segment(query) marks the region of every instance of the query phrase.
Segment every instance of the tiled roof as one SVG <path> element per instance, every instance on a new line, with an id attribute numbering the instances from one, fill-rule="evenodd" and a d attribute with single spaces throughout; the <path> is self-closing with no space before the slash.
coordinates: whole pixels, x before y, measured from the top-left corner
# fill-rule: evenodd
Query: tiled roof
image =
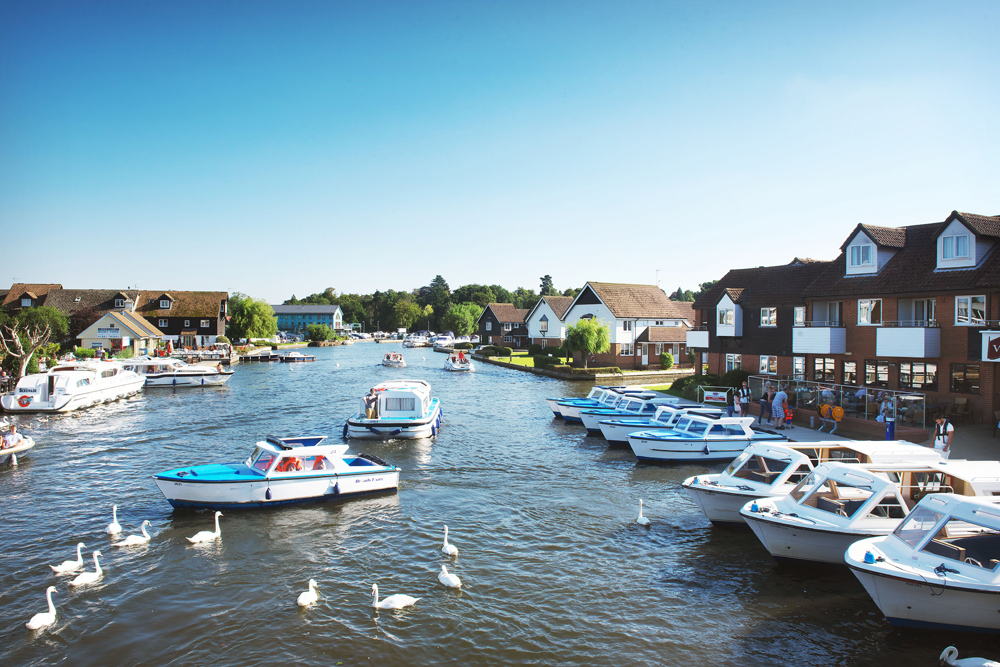
<path id="1" fill-rule="evenodd" d="M 797 303 L 804 303 L 804 291 L 818 275 L 823 274 L 831 262 L 816 261 L 812 262 L 731 270 L 693 304 L 694 309 L 714 309 L 724 294 L 730 294 L 730 298 L 737 301 L 732 295 L 736 293 L 741 304 L 748 306 L 774 306 Z"/>
<path id="2" fill-rule="evenodd" d="M 587 284 L 609 309 L 616 318 L 645 318 L 658 319 L 692 317 L 689 306 L 679 305 L 687 302 L 674 302 L 658 287 L 653 285 L 605 283 L 588 282 Z"/>
<path id="3" fill-rule="evenodd" d="M 884 227 L 865 224 L 860 224 L 859 228 L 863 230 L 879 247 L 901 248 L 905 247 L 907 239 L 905 227 L 896 228 L 892 227 Z"/>
<path id="4" fill-rule="evenodd" d="M 162 337 L 163 333 L 143 318 L 134 313 L 117 311 L 111 311 L 104 316 L 110 317 L 114 319 L 123 327 L 139 338 Z"/>
<path id="5" fill-rule="evenodd" d="M 557 317 L 562 320 L 574 299 L 573 297 L 553 296 L 544 296 L 540 298 L 547 303 Z"/>
<path id="6" fill-rule="evenodd" d="M 333 314 L 340 310 L 340 305 L 314 305 L 310 304 L 304 305 L 272 305 L 275 315 L 316 314 Z"/>
<path id="7" fill-rule="evenodd" d="M 183 317 L 216 319 L 220 316 L 221 303 L 228 300 L 228 292 L 192 291 L 167 291 L 142 290 L 141 296 L 137 302 L 135 310 L 147 318 L 160 317 Z M 167 310 L 160 310 L 159 303 L 161 295 L 168 295 L 172 301 L 172 307 Z"/>
<path id="8" fill-rule="evenodd" d="M 954 211 L 942 227 L 942 231 L 947 223 L 951 220 L 956 218 L 960 220 L 975 233 L 979 236 L 1000 237 L 1000 216 L 986 216 Z"/>
<path id="9" fill-rule="evenodd" d="M 527 309 L 516 309 L 513 304 L 507 303 L 491 303 L 486 307 L 492 310 L 498 321 L 502 323 L 523 323 L 526 316 L 530 311 Z"/>
<path id="10" fill-rule="evenodd" d="M 80 310 L 91 309 L 106 312 L 115 308 L 115 299 L 124 297 L 134 302 L 139 295 L 139 291 L 131 290 L 124 291 L 118 290 L 80 289 L 57 289 L 49 291 L 44 305 L 53 307 L 68 316 Z"/>
<path id="11" fill-rule="evenodd" d="M 636 338 L 636 343 L 663 343 L 686 342 L 686 332 L 691 328 L 685 325 L 669 327 L 664 326 L 660 327 L 653 326 L 645 328 Z"/>
<path id="12" fill-rule="evenodd" d="M 734 303 L 738 303 L 739 302 L 744 290 L 743 288 L 726 288 L 725 292 Z"/>
<path id="13" fill-rule="evenodd" d="M 25 292 L 32 293 L 32 298 L 41 298 L 46 296 L 50 290 L 62 288 L 62 284 L 30 284 L 14 283 L 3 300 L 2 307 L 6 308 L 10 306 L 16 307 L 19 306 L 18 301 Z"/>

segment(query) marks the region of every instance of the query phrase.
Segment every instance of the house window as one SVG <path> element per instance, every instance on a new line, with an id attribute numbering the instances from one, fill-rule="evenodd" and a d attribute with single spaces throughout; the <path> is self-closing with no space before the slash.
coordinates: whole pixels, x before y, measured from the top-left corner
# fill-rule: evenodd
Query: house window
<path id="1" fill-rule="evenodd" d="M 32 299 L 30 298 L 25 298 L 21 299 L 21 306 L 24 307 L 31 307 L 32 303 Z"/>
<path id="2" fill-rule="evenodd" d="M 865 384 L 871 386 L 884 387 L 888 387 L 888 362 L 877 360 L 865 360 Z"/>
<path id="3" fill-rule="evenodd" d="M 726 364 L 725 368 L 726 372 L 733 370 L 741 369 L 742 365 L 741 358 L 741 354 L 726 354 Z"/>
<path id="4" fill-rule="evenodd" d="M 901 388 L 916 389 L 922 389 L 932 391 L 937 391 L 937 364 L 918 362 L 901 362 L 899 365 L 899 384 Z"/>
<path id="5" fill-rule="evenodd" d="M 159 301 L 160 309 L 170 309 L 171 304 L 170 300 L 166 299 L 163 299 Z"/>
<path id="6" fill-rule="evenodd" d="M 185 327 L 189 327 L 190 325 L 190 320 L 184 320 L 184 325 Z"/>
<path id="7" fill-rule="evenodd" d="M 853 361 L 844 361 L 842 364 L 842 383 L 854 385 L 858 383 L 857 368 L 857 362 Z"/>
<path id="8" fill-rule="evenodd" d="M 814 359 L 814 380 L 822 382 L 835 382 L 835 358 L 830 358 L 818 357 Z"/>
<path id="9" fill-rule="evenodd" d="M 968 296 L 956 297 L 955 308 L 955 321 L 956 325 L 981 325 L 985 323 L 986 315 L 986 301 L 985 296 Z"/>
<path id="10" fill-rule="evenodd" d="M 627 332 L 632 331 L 632 322 L 630 321 L 624 321 L 623 324 L 623 331 Z"/>
<path id="11" fill-rule="evenodd" d="M 777 309 L 772 307 L 761 308 L 760 315 L 760 327 L 772 327 L 776 326 Z"/>
<path id="12" fill-rule="evenodd" d="M 946 260 L 960 258 L 970 258 L 969 250 L 970 246 L 968 233 L 959 235 L 944 236 L 942 239 L 942 258 Z"/>
<path id="13" fill-rule="evenodd" d="M 158 327 L 160 328 L 164 328 L 168 326 L 168 320 L 164 319 L 159 319 L 158 322 Z"/>
<path id="14" fill-rule="evenodd" d="M 506 331 L 511 331 L 512 329 L 512 323 L 504 323 L 503 326 L 503 330 Z"/>
<path id="15" fill-rule="evenodd" d="M 539 322 L 539 330 L 544 333 L 548 331 L 548 320 L 547 316 L 543 315 Z"/>
<path id="16" fill-rule="evenodd" d="M 805 364 L 806 360 L 805 357 L 793 357 L 793 377 L 797 380 L 806 380 Z"/>
<path id="17" fill-rule="evenodd" d="M 806 309 L 805 306 L 796 306 L 793 311 L 793 326 L 798 327 L 804 326 Z"/>
<path id="18" fill-rule="evenodd" d="M 125 299 L 115 299 L 114 303 L 116 308 L 124 308 L 125 304 Z"/>
<path id="19" fill-rule="evenodd" d="M 620 356 L 631 356 L 634 352 L 632 343 L 622 343 L 620 347 Z"/>
<path id="20" fill-rule="evenodd" d="M 931 326 L 935 321 L 935 317 L 936 303 L 935 299 L 918 299 L 913 302 L 913 326 Z"/>
<path id="21" fill-rule="evenodd" d="M 959 393 L 967 393 L 980 394 L 980 366 L 977 364 L 951 364 L 951 391 Z"/>
<path id="22" fill-rule="evenodd" d="M 510 335 L 504 335 L 503 338 L 503 342 L 508 343 L 514 342 L 513 341 L 513 337 Z"/>
<path id="23" fill-rule="evenodd" d="M 657 343 L 654 347 L 654 354 L 658 357 L 662 354 L 663 350 L 663 344 L 661 343 Z"/>
<path id="24" fill-rule="evenodd" d="M 724 326 L 734 326 L 734 309 L 720 309 L 718 312 L 718 324 Z"/>
<path id="25" fill-rule="evenodd" d="M 771 355 L 761 355 L 759 362 L 759 372 L 763 374 L 777 374 L 777 356 Z"/>
<path id="26" fill-rule="evenodd" d="M 858 325 L 882 325 L 881 299 L 862 299 L 858 301 Z"/>
<path id="27" fill-rule="evenodd" d="M 208 328 L 210 325 L 210 321 L 208 320 L 201 320 L 200 327 L 203 328 Z"/>
<path id="28" fill-rule="evenodd" d="M 870 244 L 850 246 L 850 267 L 873 266 L 873 246 Z"/>
<path id="29" fill-rule="evenodd" d="M 658 321 L 654 321 L 654 326 L 662 326 L 664 325 L 664 321 L 662 320 L 656 320 Z"/>
<path id="30" fill-rule="evenodd" d="M 486 325 L 485 330 L 488 331 L 492 331 L 492 321 L 486 321 Z"/>

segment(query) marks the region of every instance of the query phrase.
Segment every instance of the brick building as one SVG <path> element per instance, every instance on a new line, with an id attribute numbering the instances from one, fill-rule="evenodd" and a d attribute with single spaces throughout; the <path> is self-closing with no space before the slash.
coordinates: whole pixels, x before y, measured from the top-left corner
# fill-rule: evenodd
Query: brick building
<path id="1" fill-rule="evenodd" d="M 478 332 L 481 342 L 515 348 L 525 348 L 528 344 L 528 331 L 525 321 L 529 309 L 516 309 L 512 303 L 492 303 L 487 305 L 477 321 Z"/>

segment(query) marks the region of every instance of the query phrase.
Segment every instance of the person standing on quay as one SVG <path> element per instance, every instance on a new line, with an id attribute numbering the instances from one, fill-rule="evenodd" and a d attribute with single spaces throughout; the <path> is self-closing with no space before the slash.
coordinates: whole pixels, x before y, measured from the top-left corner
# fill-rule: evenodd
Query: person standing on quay
<path id="1" fill-rule="evenodd" d="M 758 425 L 761 425 L 770 421 L 771 417 L 771 404 L 773 400 L 773 393 L 771 384 L 768 380 L 764 385 L 761 396 L 759 400 L 760 412 L 758 419 Z"/>
<path id="2" fill-rule="evenodd" d="M 950 458 L 950 450 L 954 432 L 954 427 L 947 419 L 944 415 L 938 415 L 935 420 L 936 423 L 933 446 L 935 450 L 939 451 L 944 459 Z"/>
<path id="3" fill-rule="evenodd" d="M 785 404 L 787 400 L 787 395 L 779 382 L 777 393 L 774 396 L 771 408 L 772 415 L 775 421 L 774 425 L 776 429 L 783 429 L 785 420 Z"/>
<path id="4" fill-rule="evenodd" d="M 748 386 L 748 382 L 744 380 L 741 388 L 737 390 L 737 396 L 740 407 L 740 412 L 742 417 L 745 417 L 749 415 L 749 404 L 751 400 L 751 394 Z"/>

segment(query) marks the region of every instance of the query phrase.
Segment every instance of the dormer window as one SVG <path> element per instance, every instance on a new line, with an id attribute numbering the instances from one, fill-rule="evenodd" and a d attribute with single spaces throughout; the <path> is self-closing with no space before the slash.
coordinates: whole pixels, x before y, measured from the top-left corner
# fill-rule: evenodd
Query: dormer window
<path id="1" fill-rule="evenodd" d="M 970 239 L 968 234 L 960 234 L 958 235 L 943 236 L 941 245 L 942 259 L 948 260 L 953 259 L 966 259 L 971 257 L 970 252 Z"/>
<path id="2" fill-rule="evenodd" d="M 125 299 L 115 299 L 115 308 L 124 308 L 125 306 Z"/>
<path id="3" fill-rule="evenodd" d="M 171 301 L 168 299 L 161 299 L 159 303 L 159 305 L 160 309 L 165 310 L 169 310 L 171 305 Z"/>
<path id="4" fill-rule="evenodd" d="M 539 324 L 539 328 L 540 332 L 548 332 L 548 319 L 546 315 L 543 315 L 540 319 Z"/>
<path id="5" fill-rule="evenodd" d="M 718 309 L 718 324 L 724 326 L 733 326 L 735 323 L 734 309 Z"/>
<path id="6" fill-rule="evenodd" d="M 21 306 L 24 307 L 31 307 L 32 305 L 32 299 L 30 298 L 22 298 L 21 301 Z"/>
<path id="7" fill-rule="evenodd" d="M 869 267 L 874 265 L 874 246 L 871 244 L 864 244 L 862 245 L 855 245 L 850 247 L 850 267 Z"/>

